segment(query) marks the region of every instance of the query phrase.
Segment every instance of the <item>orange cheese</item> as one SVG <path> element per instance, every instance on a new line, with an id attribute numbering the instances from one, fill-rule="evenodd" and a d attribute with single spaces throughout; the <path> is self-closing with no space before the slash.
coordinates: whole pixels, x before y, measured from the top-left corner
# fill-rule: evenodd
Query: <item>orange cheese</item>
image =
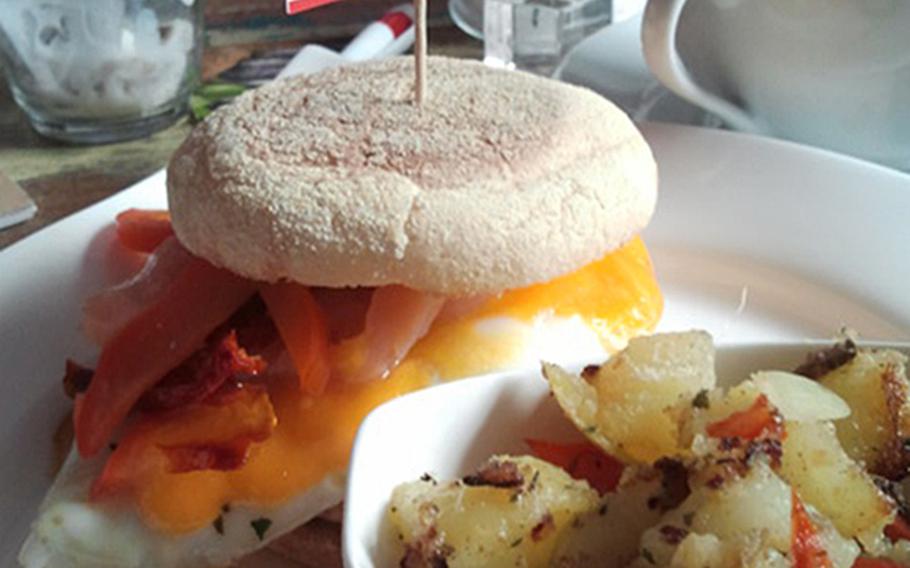
<path id="1" fill-rule="evenodd" d="M 387 379 L 361 384 L 330 384 L 323 395 L 313 398 L 300 392 L 295 377 L 273 378 L 268 389 L 279 421 L 270 439 L 254 445 L 246 465 L 235 471 L 201 471 L 178 474 L 161 473 L 135 492 L 136 503 L 147 521 L 160 530 L 179 534 L 211 524 L 224 504 L 238 502 L 275 506 L 319 483 L 325 476 L 345 470 L 356 429 L 370 410 L 389 399 L 426 386 L 434 382 L 472 375 L 499 368 L 516 358 L 526 346 L 506 331 L 486 330 L 477 323 L 494 318 L 508 318 L 528 323 L 542 313 L 562 317 L 578 316 L 597 332 L 607 350 L 619 349 L 628 338 L 654 329 L 664 306 L 646 248 L 640 239 L 635 239 L 617 251 L 573 273 L 545 283 L 503 293 L 462 318 L 435 325 Z"/>

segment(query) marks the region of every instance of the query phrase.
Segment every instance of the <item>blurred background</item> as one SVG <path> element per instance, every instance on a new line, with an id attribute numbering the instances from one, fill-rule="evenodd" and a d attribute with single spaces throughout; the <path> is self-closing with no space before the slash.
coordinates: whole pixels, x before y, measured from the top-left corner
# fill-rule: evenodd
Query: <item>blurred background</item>
<path id="1" fill-rule="evenodd" d="M 284 0 L 0 0 L 0 63 L 15 80 L 12 91 L 0 78 L 0 249 L 54 221 L 125 188 L 163 167 L 196 121 L 246 89 L 272 79 L 296 56 L 297 72 L 404 52 L 413 42 L 412 18 L 399 12 L 410 10 L 411 0 L 346 0 L 288 17 Z M 659 8 L 645 10 L 646 0 L 428 0 L 429 53 L 480 60 L 491 66 L 524 70 L 588 87 L 612 100 L 635 120 L 721 127 L 813 145 L 910 171 L 910 114 L 906 101 L 910 86 L 910 3 L 899 0 L 841 3 L 827 10 L 826 0 L 804 0 L 799 11 L 788 9 L 789 3 L 736 0 L 697 0 L 676 12 L 670 26 Z M 655 29 L 680 30 L 672 50 L 684 64 L 667 65 Z M 648 6 L 681 6 L 685 0 L 654 2 Z M 642 41 L 642 29 L 652 30 L 651 41 Z"/>
<path id="2" fill-rule="evenodd" d="M 192 114 L 185 115 L 170 126 L 151 135 L 123 142 L 99 145 L 72 145 L 42 137 L 31 127 L 25 114 L 17 106 L 4 79 L 0 75 L 0 175 L 21 186 L 38 206 L 37 215 L 30 220 L 0 232 L 0 249 L 53 221 L 91 204 L 161 169 L 192 127 Z M 206 0 L 204 7 L 204 45 L 200 74 L 202 84 L 221 86 L 226 82 L 241 82 L 262 73 L 274 75 L 302 45 L 316 43 L 338 50 L 368 24 L 379 18 L 396 2 L 388 0 L 352 0 L 287 17 L 282 0 Z M 431 53 L 480 59 L 484 53 L 482 42 L 466 34 L 452 23 L 445 0 L 431 0 L 428 4 L 428 22 Z M 0 17 L 10 17 L 12 2 L 0 0 Z M 210 88 L 216 100 L 225 89 Z M 227 95 L 237 94 L 228 88 Z"/>

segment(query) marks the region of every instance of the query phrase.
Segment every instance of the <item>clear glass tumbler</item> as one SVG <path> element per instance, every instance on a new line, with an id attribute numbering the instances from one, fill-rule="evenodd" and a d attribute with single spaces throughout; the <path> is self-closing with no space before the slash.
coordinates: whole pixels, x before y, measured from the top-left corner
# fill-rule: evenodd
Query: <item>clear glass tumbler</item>
<path id="1" fill-rule="evenodd" d="M 78 143 L 104 143 L 146 136 L 173 123 L 186 109 L 190 93 L 198 80 L 203 39 L 202 0 L 0 0 L 0 59 L 13 96 L 38 132 L 51 138 Z"/>
<path id="2" fill-rule="evenodd" d="M 540 75 L 553 76 L 564 61 L 567 54 L 586 37 L 607 25 L 613 20 L 613 0 L 485 0 L 484 27 L 485 62 L 492 65 L 527 70 Z"/>

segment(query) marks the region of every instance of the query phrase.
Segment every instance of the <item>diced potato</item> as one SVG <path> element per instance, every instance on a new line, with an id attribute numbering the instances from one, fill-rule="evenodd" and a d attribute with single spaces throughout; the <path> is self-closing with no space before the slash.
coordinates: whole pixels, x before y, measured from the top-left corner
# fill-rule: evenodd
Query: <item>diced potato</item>
<path id="1" fill-rule="evenodd" d="M 755 550 L 742 550 L 735 546 L 723 543 L 713 535 L 699 535 L 694 533 L 689 535 L 677 549 L 670 564 L 671 568 L 791 568 L 794 564 L 787 556 L 772 548 L 761 548 L 761 541 L 755 541 Z"/>
<path id="2" fill-rule="evenodd" d="M 655 526 L 644 533 L 641 543 L 642 554 L 652 557 L 657 565 L 668 566 L 682 537 L 692 533 L 713 535 L 737 551 L 738 560 L 742 560 L 745 551 L 755 549 L 757 541 L 763 549 L 770 548 L 785 552 L 789 550 L 790 535 L 791 494 L 789 486 L 769 469 L 765 462 L 759 461 L 742 477 L 733 474 L 721 482 L 698 482 L 693 486 L 691 495 L 677 508 L 667 513 Z"/>
<path id="3" fill-rule="evenodd" d="M 851 416 L 836 422 L 837 434 L 845 450 L 853 459 L 863 462 L 871 472 L 895 480 L 906 475 L 910 466 L 910 453 L 904 446 L 905 440 L 910 439 L 910 387 L 906 374 L 906 357 L 897 351 L 889 350 L 874 351 L 861 349 L 850 362 L 828 373 L 819 379 L 820 383 L 844 398 L 852 410 Z"/>
<path id="4" fill-rule="evenodd" d="M 761 393 L 752 382 L 746 381 L 724 392 L 721 388 L 706 391 L 698 395 L 695 404 L 689 404 L 682 412 L 680 427 L 680 442 L 683 447 L 689 449 L 695 456 L 706 456 L 717 452 L 717 440 L 709 437 L 706 432 L 708 425 L 727 418 L 734 413 L 745 410 L 752 406 Z"/>
<path id="5" fill-rule="evenodd" d="M 831 520 L 825 517 L 812 506 L 803 504 L 817 530 L 823 548 L 827 553 L 835 568 L 845 568 L 852 567 L 861 550 L 855 541 L 840 534 Z"/>
<path id="6" fill-rule="evenodd" d="M 670 568 L 791 568 L 794 564 L 790 557 L 772 548 L 761 548 L 760 541 L 755 541 L 755 550 L 741 550 L 734 546 L 722 542 L 713 535 L 701 535 L 691 532 L 676 550 L 670 564 Z M 834 568 L 850 568 L 858 553 L 858 547 L 852 542 L 838 536 L 837 550 L 829 547 L 823 536 L 822 541 Z"/>
<path id="7" fill-rule="evenodd" d="M 674 552 L 669 565 L 673 568 L 739 568 L 741 564 L 739 551 L 734 546 L 725 544 L 713 534 L 705 534 L 689 533 L 678 546 Z"/>
<path id="8" fill-rule="evenodd" d="M 743 477 L 730 470 L 726 477 L 704 476 L 693 484 L 693 492 L 678 508 L 668 513 L 652 528 L 645 532 L 641 541 L 641 555 L 652 559 L 657 566 L 677 566 L 681 568 L 722 567 L 749 567 L 790 565 L 792 495 L 790 486 L 773 471 L 764 460 L 755 460 Z M 855 543 L 839 535 L 830 523 L 816 512 L 810 510 L 824 546 L 835 568 L 849 568 L 860 551 Z M 714 467 L 723 468 L 725 464 L 719 463 Z"/>
<path id="9" fill-rule="evenodd" d="M 626 349 L 612 357 L 596 371 L 575 376 L 554 365 L 545 364 L 543 370 L 561 407 L 582 432 L 607 452 L 627 462 L 649 464 L 664 456 L 683 454 L 679 439 L 680 414 L 687 403 L 702 390 L 714 388 L 716 380 L 714 369 L 714 348 L 710 335 L 704 332 L 693 332 L 658 334 L 631 340 Z"/>
<path id="10" fill-rule="evenodd" d="M 488 461 L 475 476 L 469 476 L 460 481 L 441 483 L 425 480 L 403 484 L 394 490 L 389 510 L 389 517 L 402 545 L 403 566 L 437 566 L 443 559 L 448 567 L 477 567 L 548 566 L 557 542 L 578 516 L 599 509 L 600 497 L 586 482 L 574 480 L 562 469 L 532 457 L 497 456 Z"/>
<path id="11" fill-rule="evenodd" d="M 759 396 L 765 395 L 768 401 L 781 418 L 787 421 L 820 421 L 849 416 L 850 408 L 838 395 L 816 382 L 804 377 L 781 371 L 760 371 L 752 375 L 751 380 L 742 382 L 724 393 L 720 388 L 705 392 L 698 396 L 693 406 L 682 414 L 681 437 L 683 446 L 691 448 L 695 455 L 703 456 L 717 452 L 717 443 L 706 435 L 708 425 L 725 419 L 733 414 L 747 409 L 754 404 Z"/>
<path id="12" fill-rule="evenodd" d="M 650 470 L 639 475 L 626 475 L 615 493 L 606 495 L 597 510 L 581 515 L 571 528 L 562 533 L 556 547 L 551 566 L 562 568 L 609 568 L 625 566 L 638 555 L 640 538 L 643 532 L 658 521 L 662 513 L 649 501 L 661 492 L 661 478 L 656 472 Z"/>
<path id="13" fill-rule="evenodd" d="M 906 357 L 895 352 L 862 350 L 851 361 L 822 376 L 818 383 L 782 371 L 765 371 L 728 390 L 715 388 L 714 348 L 707 332 L 658 334 L 630 341 L 629 346 L 599 367 L 589 367 L 578 377 L 548 363 L 542 369 L 562 410 L 585 435 L 604 450 L 630 464 L 617 491 L 604 497 L 555 466 L 531 457 L 493 457 L 478 475 L 442 485 L 430 480 L 401 485 L 394 492 L 388 516 L 401 544 L 402 566 L 546 566 L 554 568 L 670 567 L 683 568 L 772 568 L 792 565 L 792 522 L 794 490 L 811 519 L 834 568 L 851 568 L 862 546 L 866 553 L 908 561 L 910 546 L 889 543 L 882 530 L 895 518 L 896 506 L 862 466 L 893 479 L 906 476 L 910 461 L 903 442 L 910 439 L 910 385 L 905 372 Z M 709 426 L 753 406 L 760 396 L 766 397 L 775 411 L 773 424 L 761 406 L 712 431 L 719 437 L 708 436 Z M 830 369 L 822 364 L 813 377 Z M 769 435 L 752 439 L 758 429 Z"/>
<path id="14" fill-rule="evenodd" d="M 858 539 L 867 551 L 880 550 L 883 545 L 883 528 L 893 520 L 895 507 L 891 500 L 882 493 L 867 473 L 845 453 L 838 440 L 833 425 L 827 422 L 786 423 L 787 435 L 783 443 L 783 453 L 781 475 L 796 489 L 804 503 L 811 505 L 831 521 L 842 536 Z"/>
<path id="15" fill-rule="evenodd" d="M 887 550 L 880 555 L 898 563 L 903 566 L 910 566 L 910 541 L 900 540 L 887 548 Z"/>

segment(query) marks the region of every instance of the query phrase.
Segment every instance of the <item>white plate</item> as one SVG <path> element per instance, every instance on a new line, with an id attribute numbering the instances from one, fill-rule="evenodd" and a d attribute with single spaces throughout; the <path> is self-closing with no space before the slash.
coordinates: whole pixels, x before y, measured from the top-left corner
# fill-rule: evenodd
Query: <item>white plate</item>
<path id="1" fill-rule="evenodd" d="M 704 327 L 721 340 L 777 340 L 828 336 L 847 322 L 868 338 L 910 339 L 910 222 L 910 177 L 863 162 L 789 144 L 730 133 L 667 125 L 645 125 L 643 129 L 653 147 L 660 167 L 661 193 L 658 211 L 646 234 L 667 301 L 662 329 Z M 158 174 L 123 192 L 72 216 L 0 252 L 0 373 L 4 390 L 0 400 L 0 530 L 0 566 L 11 566 L 50 479 L 53 431 L 70 406 L 59 385 L 66 357 L 89 363 L 95 353 L 78 329 L 81 299 L 115 278 L 109 224 L 118 212 L 129 207 L 164 207 L 164 174 Z"/>
<path id="2" fill-rule="evenodd" d="M 386 513 L 393 488 L 402 483 L 416 480 L 425 473 L 441 480 L 456 479 L 469 473 L 491 456 L 499 454 L 526 455 L 530 452 L 524 440 L 573 441 L 584 439 L 574 426 L 566 419 L 539 371 L 521 371 L 495 374 L 456 382 L 404 396 L 384 404 L 367 416 L 358 432 L 353 449 L 346 496 L 343 547 L 345 568 L 380 568 L 397 566 L 401 556 Z M 747 378 L 755 370 L 794 369 L 804 358 L 806 353 L 831 343 L 809 343 L 729 345 L 717 347 L 716 366 L 719 386 L 729 386 Z M 572 366 L 577 370 L 587 362 Z"/>

